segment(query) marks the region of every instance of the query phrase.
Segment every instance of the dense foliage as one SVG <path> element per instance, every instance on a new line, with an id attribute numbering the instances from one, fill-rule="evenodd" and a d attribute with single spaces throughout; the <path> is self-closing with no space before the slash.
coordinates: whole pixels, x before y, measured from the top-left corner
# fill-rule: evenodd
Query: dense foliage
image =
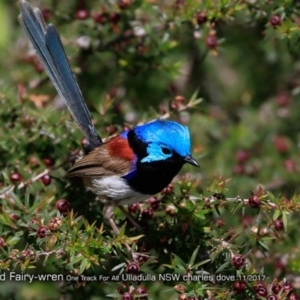
<path id="1" fill-rule="evenodd" d="M 266 299 L 298 299 L 300 260 L 298 232 L 300 201 L 299 179 L 300 107 L 300 6 L 297 0 L 219 0 L 172 0 L 168 1 L 118 0 L 107 1 L 59 0 L 28 1 L 42 9 L 44 18 L 58 27 L 71 64 L 92 114 L 99 136 L 106 138 L 127 128 L 157 118 L 170 118 L 188 125 L 192 136 L 193 155 L 202 166 L 198 170 L 186 165 L 174 182 L 161 193 L 145 202 L 128 207 L 129 212 L 142 229 L 138 230 L 115 208 L 115 221 L 121 229 L 119 237 L 113 233 L 102 215 L 103 204 L 78 181 L 69 181 L 62 178 L 81 150 L 82 137 L 55 91 L 17 21 L 18 9 L 16 3 L 7 0 L 0 2 L 0 129 L 0 269 L 0 294 L 3 299 Z M 59 277 L 36 277 L 54 273 Z"/>

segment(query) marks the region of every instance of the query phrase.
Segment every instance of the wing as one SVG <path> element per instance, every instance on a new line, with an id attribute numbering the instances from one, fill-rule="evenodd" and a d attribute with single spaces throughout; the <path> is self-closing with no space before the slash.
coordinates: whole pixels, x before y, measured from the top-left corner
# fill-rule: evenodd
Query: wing
<path id="1" fill-rule="evenodd" d="M 90 151 L 103 143 L 97 134 L 92 122 L 90 113 L 86 105 L 81 92 L 74 75 L 71 69 L 58 33 L 56 29 L 52 24 L 46 25 L 42 15 L 38 8 L 32 8 L 27 1 L 22 0 L 18 2 L 21 12 L 19 18 L 20 22 L 27 36 L 30 40 L 41 62 L 58 93 L 60 94 L 69 110 L 75 122 L 86 138 L 89 144 Z"/>
<path id="2" fill-rule="evenodd" d="M 104 144 L 90 152 L 80 160 L 74 164 L 74 165 L 67 173 L 65 177 L 68 178 L 76 176 L 80 177 L 99 178 L 103 177 L 116 175 L 122 177 L 134 171 L 135 169 L 135 156 L 132 149 L 129 147 L 127 139 L 118 136 L 109 140 Z"/>

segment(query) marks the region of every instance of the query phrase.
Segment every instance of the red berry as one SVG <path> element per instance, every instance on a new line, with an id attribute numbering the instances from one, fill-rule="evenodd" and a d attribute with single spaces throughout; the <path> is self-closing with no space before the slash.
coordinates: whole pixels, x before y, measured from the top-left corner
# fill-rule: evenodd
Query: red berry
<path id="1" fill-rule="evenodd" d="M 117 13 L 114 12 L 109 15 L 109 20 L 110 18 L 111 23 L 116 24 L 120 21 L 121 17 L 121 15 Z"/>
<path id="2" fill-rule="evenodd" d="M 278 300 L 278 297 L 274 294 L 272 294 L 268 296 L 267 299 L 268 300 Z"/>
<path id="3" fill-rule="evenodd" d="M 207 20 L 207 16 L 205 12 L 199 12 L 197 13 L 196 14 L 196 20 L 198 24 L 199 25 L 204 24 Z"/>
<path id="4" fill-rule="evenodd" d="M 37 232 L 37 236 L 40 238 L 44 238 L 46 237 L 48 232 L 49 232 L 49 230 L 47 226 L 42 226 L 38 228 Z"/>
<path id="5" fill-rule="evenodd" d="M 61 199 L 56 202 L 56 209 L 63 215 L 69 214 L 68 213 L 70 209 L 69 202 L 65 199 Z"/>
<path id="6" fill-rule="evenodd" d="M 88 10 L 86 9 L 81 9 L 77 10 L 75 14 L 75 18 L 80 20 L 84 20 L 88 18 L 90 14 Z"/>
<path id="7" fill-rule="evenodd" d="M 151 207 L 154 211 L 155 210 L 159 207 L 160 201 L 157 197 L 152 197 L 148 199 L 147 202 Z"/>
<path id="8" fill-rule="evenodd" d="M 154 212 L 152 208 L 150 207 L 145 209 L 144 209 L 141 214 L 142 215 L 142 219 L 147 220 L 152 219 L 154 215 Z"/>
<path id="9" fill-rule="evenodd" d="M 266 297 L 267 295 L 267 290 L 265 289 L 258 289 L 260 290 L 256 291 L 256 295 L 262 297 Z"/>
<path id="10" fill-rule="evenodd" d="M 288 93 L 281 93 L 277 95 L 276 100 L 278 106 L 281 107 L 286 107 L 290 102 L 290 97 Z"/>
<path id="11" fill-rule="evenodd" d="M 173 4 L 173 6 L 175 9 L 179 9 L 184 6 L 185 6 L 186 2 L 185 4 L 185 0 L 175 0 Z"/>
<path id="12" fill-rule="evenodd" d="M 233 170 L 233 174 L 238 175 L 243 175 L 247 172 L 246 171 L 243 165 L 237 165 L 235 166 L 234 166 Z"/>
<path id="13" fill-rule="evenodd" d="M 237 161 L 237 162 L 242 164 L 249 160 L 250 156 L 250 155 L 249 151 L 245 150 L 240 150 L 236 152 L 235 157 Z"/>
<path id="14" fill-rule="evenodd" d="M 23 179 L 21 174 L 17 172 L 14 172 L 10 174 L 9 177 L 12 182 L 15 183 L 19 182 Z"/>
<path id="15" fill-rule="evenodd" d="M 267 290 L 266 285 L 262 282 L 257 282 L 254 287 L 254 290 L 257 296 L 266 297 L 267 295 Z"/>
<path id="16" fill-rule="evenodd" d="M 51 18 L 51 10 L 46 8 L 41 10 L 43 17 L 46 22 Z"/>
<path id="17" fill-rule="evenodd" d="M 243 255 L 237 254 L 236 256 L 235 254 L 232 258 L 231 262 L 234 267 L 238 269 L 239 269 L 243 266 L 245 265 L 245 257 Z"/>
<path id="18" fill-rule="evenodd" d="M 32 156 L 33 157 L 30 157 L 28 161 L 29 161 L 30 164 L 34 167 L 38 167 L 40 165 L 38 159 L 36 157 Z"/>
<path id="19" fill-rule="evenodd" d="M 251 225 L 252 225 L 253 221 L 253 217 L 245 215 L 243 217 L 242 215 L 241 222 L 241 223 L 243 227 L 247 227 Z"/>
<path id="20" fill-rule="evenodd" d="M 148 52 L 148 48 L 144 45 L 146 44 L 140 43 L 135 46 L 136 52 L 140 55 L 142 55 Z"/>
<path id="21" fill-rule="evenodd" d="M 277 151 L 277 152 L 282 153 L 284 153 L 288 151 L 289 149 L 289 144 L 287 138 L 282 136 L 278 136 L 274 138 L 273 142 L 274 146 Z"/>
<path id="22" fill-rule="evenodd" d="M 118 293 L 122 295 L 126 292 L 128 291 L 128 290 L 127 286 L 123 283 L 117 288 Z"/>
<path id="23" fill-rule="evenodd" d="M 300 296 L 296 294 L 292 293 L 289 297 L 288 299 L 291 300 L 300 300 Z"/>
<path id="24" fill-rule="evenodd" d="M 119 102 L 117 103 L 115 103 L 112 109 L 113 109 L 113 111 L 117 114 L 122 114 L 123 110 L 123 107 L 121 103 Z"/>
<path id="25" fill-rule="evenodd" d="M 144 299 L 148 299 L 147 295 L 148 293 L 147 289 L 145 287 L 141 286 L 139 286 L 136 290 L 136 295 L 146 295 L 143 297 L 136 297 L 136 299 L 140 299 L 140 300 Z"/>
<path id="26" fill-rule="evenodd" d="M 133 204 L 128 206 L 128 211 L 131 213 L 135 213 L 140 211 L 140 205 L 139 203 L 135 203 Z"/>
<path id="27" fill-rule="evenodd" d="M 181 229 L 184 234 L 187 230 L 189 226 L 187 222 L 183 222 L 181 226 Z"/>
<path id="28" fill-rule="evenodd" d="M 80 142 L 82 146 L 82 147 L 86 148 L 88 145 L 89 144 L 87 139 L 84 137 L 83 137 Z"/>
<path id="29" fill-rule="evenodd" d="M 124 300 L 134 300 L 134 297 L 128 292 L 127 292 L 123 294 L 121 299 Z"/>
<path id="30" fill-rule="evenodd" d="M 186 98 L 185 97 L 181 95 L 177 95 L 176 97 L 175 95 L 174 101 L 178 103 L 182 103 L 181 104 L 185 102 L 186 100 Z"/>
<path id="31" fill-rule="evenodd" d="M 131 2 L 131 0 L 119 0 L 118 3 L 118 5 L 120 9 L 124 9 L 124 10 L 128 8 L 130 6 Z"/>
<path id="32" fill-rule="evenodd" d="M 29 226 L 32 225 L 40 226 L 41 225 L 41 221 L 39 219 L 35 218 L 34 218 L 30 220 L 29 220 L 28 224 Z M 32 228 L 31 226 L 30 228 Z"/>
<path id="33" fill-rule="evenodd" d="M 176 214 L 176 209 L 174 205 L 168 205 L 165 209 L 166 214 L 170 215 L 172 216 Z"/>
<path id="34" fill-rule="evenodd" d="M 275 230 L 278 231 L 283 231 L 284 229 L 284 224 L 281 218 L 277 219 L 276 219 L 274 223 Z"/>
<path id="35" fill-rule="evenodd" d="M 280 16 L 278 15 L 274 15 L 270 17 L 269 21 L 270 23 L 273 27 L 274 28 L 280 25 L 281 25 L 281 23 L 282 21 Z"/>
<path id="36" fill-rule="evenodd" d="M 45 70 L 44 69 L 43 65 L 39 62 L 38 62 L 36 63 L 35 63 L 34 67 L 37 73 L 41 73 Z"/>
<path id="37" fill-rule="evenodd" d="M 245 291 L 246 287 L 245 283 L 240 281 L 237 281 L 233 283 L 232 286 L 233 290 L 237 292 L 241 292 Z"/>
<path id="38" fill-rule="evenodd" d="M 95 12 L 93 15 L 94 22 L 98 24 L 103 24 L 107 23 L 108 19 L 108 14 L 106 13 L 101 13 Z"/>
<path id="39" fill-rule="evenodd" d="M 147 261 L 148 260 L 148 256 L 144 255 L 139 255 L 137 259 L 137 260 L 140 265 Z"/>
<path id="40" fill-rule="evenodd" d="M 62 219 L 59 217 L 52 217 L 52 218 L 49 223 L 49 228 L 52 230 L 56 230 L 60 228 L 62 224 Z"/>
<path id="41" fill-rule="evenodd" d="M 110 135 L 111 135 L 117 132 L 117 127 L 113 125 L 109 125 L 111 126 L 106 126 L 105 128 L 105 132 L 109 134 Z"/>
<path id="42" fill-rule="evenodd" d="M 174 189 L 174 187 L 172 183 L 171 183 L 166 187 L 165 187 L 161 193 L 165 195 L 168 195 L 173 193 Z"/>
<path id="43" fill-rule="evenodd" d="M 256 283 L 254 287 L 255 292 L 256 291 L 263 288 L 264 289 L 266 289 L 266 285 L 262 282 L 260 281 Z"/>
<path id="44" fill-rule="evenodd" d="M 131 128 L 129 126 L 125 125 L 124 125 L 122 129 L 123 132 L 131 130 Z"/>
<path id="45" fill-rule="evenodd" d="M 44 164 L 48 167 L 52 167 L 55 163 L 53 159 L 51 158 L 44 158 L 43 160 Z"/>
<path id="46" fill-rule="evenodd" d="M 275 264 L 276 268 L 282 271 L 283 271 L 285 270 L 287 265 L 285 261 L 282 259 L 278 259 Z"/>
<path id="47" fill-rule="evenodd" d="M 251 196 L 248 201 L 250 207 L 253 208 L 259 208 L 261 204 L 261 201 L 259 197 L 255 195 L 253 196 Z"/>
<path id="48" fill-rule="evenodd" d="M 0 248 L 1 248 L 5 247 L 6 243 L 4 238 L 0 237 Z"/>
<path id="49" fill-rule="evenodd" d="M 218 45 L 218 38 L 214 35 L 210 35 L 206 38 L 205 42 L 207 47 L 213 49 L 215 49 Z"/>
<path id="50" fill-rule="evenodd" d="M 293 290 L 293 286 L 291 284 L 287 283 L 285 284 L 284 284 L 282 288 L 283 288 L 284 291 L 289 291 Z"/>
<path id="51" fill-rule="evenodd" d="M 128 264 L 126 268 L 126 272 L 129 274 L 139 274 L 140 270 L 140 268 L 138 264 L 134 262 L 133 262 L 129 264 Z"/>
<path id="52" fill-rule="evenodd" d="M 216 227 L 221 228 L 225 226 L 227 224 L 223 221 L 225 220 L 220 219 L 217 219 L 215 222 Z"/>
<path id="53" fill-rule="evenodd" d="M 280 284 L 275 284 L 273 285 L 272 286 L 272 291 L 274 294 L 278 294 L 280 292 L 281 288 L 282 288 Z"/>
<path id="54" fill-rule="evenodd" d="M 182 107 L 184 100 L 183 101 L 179 101 L 175 99 L 178 97 L 183 97 L 181 96 L 177 96 L 171 104 L 171 108 L 175 110 L 178 110 Z"/>
<path id="55" fill-rule="evenodd" d="M 50 185 L 51 181 L 51 177 L 47 174 L 45 175 L 40 179 L 45 186 L 46 186 Z"/>
<path id="56" fill-rule="evenodd" d="M 18 221 L 19 220 L 19 216 L 15 215 L 17 214 L 10 213 L 12 214 L 9 214 L 10 219 L 14 221 Z"/>
<path id="57" fill-rule="evenodd" d="M 292 159 L 287 159 L 283 162 L 285 170 L 289 172 L 297 172 L 297 167 L 295 163 Z"/>

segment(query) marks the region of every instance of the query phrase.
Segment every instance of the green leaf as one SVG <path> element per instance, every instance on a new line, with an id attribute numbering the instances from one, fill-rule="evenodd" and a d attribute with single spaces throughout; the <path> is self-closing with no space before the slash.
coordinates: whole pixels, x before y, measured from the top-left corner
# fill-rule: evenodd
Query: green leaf
<path id="1" fill-rule="evenodd" d="M 267 191 L 268 198 L 272 201 L 270 202 L 274 202 L 275 203 L 276 202 L 276 198 L 271 192 Z"/>
<path id="2" fill-rule="evenodd" d="M 49 204 L 54 200 L 54 196 L 49 196 L 45 197 L 42 201 L 36 201 L 34 205 L 29 209 L 29 214 L 33 214 L 35 211 L 40 209 Z"/>
<path id="3" fill-rule="evenodd" d="M 76 258 L 74 255 L 75 254 L 73 254 L 70 259 L 70 261 L 69 265 L 72 266 L 80 261 L 84 259 L 84 258 L 81 254 L 77 254 Z"/>
<path id="4" fill-rule="evenodd" d="M 230 262 L 228 261 L 226 262 L 219 267 L 216 271 L 215 273 L 218 273 L 222 271 L 229 266 Z"/>
<path id="5" fill-rule="evenodd" d="M 200 248 L 200 245 L 198 246 L 197 247 L 194 251 L 191 257 L 189 264 L 190 267 L 194 264 L 195 260 Z"/>
<path id="6" fill-rule="evenodd" d="M 207 259 L 198 263 L 193 266 L 193 269 L 197 268 L 209 262 L 211 262 L 211 259 Z"/>
<path id="7" fill-rule="evenodd" d="M 14 200 L 16 205 L 21 209 L 23 209 L 24 206 L 23 203 L 17 195 L 12 192 L 11 191 L 11 195 L 13 199 Z"/>
<path id="8" fill-rule="evenodd" d="M 287 212 L 286 211 L 282 211 L 282 219 L 284 226 L 284 230 L 287 231 L 288 222 L 287 219 Z"/>
<path id="9" fill-rule="evenodd" d="M 185 271 L 186 269 L 186 263 L 178 256 L 174 254 L 173 253 L 173 257 L 172 264 L 176 266 L 176 268 L 181 269 L 179 270 Z"/>
<path id="10" fill-rule="evenodd" d="M 21 235 L 17 236 L 9 237 L 7 240 L 7 244 L 9 245 L 13 245 L 17 244 L 20 240 L 21 239 Z M 23 232 L 20 233 L 23 235 Z"/>
<path id="11" fill-rule="evenodd" d="M 139 235 L 134 237 L 129 237 L 127 238 L 131 241 L 135 241 L 140 239 L 145 236 L 143 235 Z"/>
<path id="12" fill-rule="evenodd" d="M 260 240 L 259 242 L 258 240 L 258 246 L 262 248 L 263 250 L 268 251 L 269 251 L 269 247 Z"/>
<path id="13" fill-rule="evenodd" d="M 281 214 L 282 212 L 279 210 L 275 210 L 273 216 L 273 220 L 279 219 L 278 218 Z"/>
<path id="14" fill-rule="evenodd" d="M 120 294 L 118 293 L 114 293 L 112 294 L 108 294 L 104 297 L 114 298 L 115 299 L 119 299 L 120 298 Z"/>
<path id="15" fill-rule="evenodd" d="M 83 258 L 81 262 L 79 270 L 81 275 L 84 271 L 85 271 L 89 263 L 88 259 L 87 258 Z"/>
<path id="16" fill-rule="evenodd" d="M 122 268 L 126 266 L 126 264 L 124 263 L 122 263 L 117 265 L 111 270 L 112 272 Z"/>

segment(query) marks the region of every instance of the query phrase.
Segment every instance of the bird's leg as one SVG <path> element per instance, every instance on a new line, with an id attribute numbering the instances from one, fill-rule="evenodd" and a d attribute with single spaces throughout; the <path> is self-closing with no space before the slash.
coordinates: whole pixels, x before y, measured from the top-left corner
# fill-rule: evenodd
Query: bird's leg
<path id="1" fill-rule="evenodd" d="M 118 234 L 119 236 L 120 232 L 114 221 L 113 217 L 114 213 L 113 214 L 114 205 L 108 204 L 106 204 L 103 209 L 103 214 L 105 218 L 109 221 L 110 225 L 117 236 Z M 131 252 L 132 251 L 130 247 L 126 242 L 125 245 L 125 246 L 127 250 Z"/>
<path id="2" fill-rule="evenodd" d="M 114 212 L 113 214 L 114 205 L 108 204 L 106 204 L 103 209 L 103 213 L 104 217 L 108 220 L 114 232 L 115 232 L 117 236 L 118 234 L 119 236 L 120 232 L 113 219 Z"/>
<path id="3" fill-rule="evenodd" d="M 117 236 L 118 235 L 120 234 L 120 231 L 115 223 L 113 218 L 114 214 L 113 209 L 114 209 L 114 205 L 110 204 L 106 204 L 103 209 L 103 214 L 105 218 L 109 221 L 111 227 Z M 141 231 L 142 229 L 140 226 L 124 208 L 120 205 L 117 205 L 124 214 L 137 229 L 137 230 Z M 148 255 L 138 253 L 134 252 L 132 248 L 125 242 L 124 244 L 128 252 L 131 253 L 133 261 L 137 262 L 139 256 L 143 256 L 148 257 Z"/>
<path id="4" fill-rule="evenodd" d="M 124 207 L 120 205 L 118 205 L 118 207 L 125 216 L 132 224 L 139 232 L 143 230 L 142 229 L 140 225 L 134 220 L 128 211 L 127 212 L 125 208 L 124 210 Z"/>

